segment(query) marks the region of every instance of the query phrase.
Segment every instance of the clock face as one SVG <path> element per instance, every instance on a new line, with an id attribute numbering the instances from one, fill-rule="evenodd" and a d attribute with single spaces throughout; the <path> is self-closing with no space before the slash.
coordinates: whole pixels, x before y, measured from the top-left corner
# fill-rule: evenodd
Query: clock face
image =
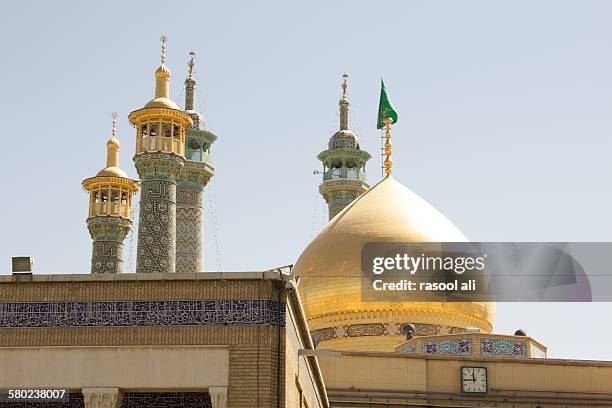
<path id="1" fill-rule="evenodd" d="M 470 393 L 487 393 L 487 372 L 485 367 L 461 367 L 461 388 L 463 392 Z"/>

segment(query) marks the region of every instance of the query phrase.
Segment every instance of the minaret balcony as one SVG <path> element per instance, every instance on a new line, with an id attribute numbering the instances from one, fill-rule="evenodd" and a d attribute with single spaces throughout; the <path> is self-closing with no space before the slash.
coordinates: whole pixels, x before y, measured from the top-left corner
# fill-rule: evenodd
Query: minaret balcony
<path id="1" fill-rule="evenodd" d="M 121 203 L 105 202 L 99 202 L 93 204 L 89 214 L 90 217 L 99 216 L 112 216 L 126 218 L 131 218 L 131 210 L 129 206 L 125 204 Z"/>
<path id="2" fill-rule="evenodd" d="M 185 152 L 186 128 L 190 126 L 193 122 L 190 116 L 186 113 L 178 110 L 154 108 L 145 108 L 131 113 L 129 117 L 130 121 L 136 129 L 137 134 L 136 143 L 136 155 L 155 152 L 172 153 L 184 158 Z"/>
<path id="3" fill-rule="evenodd" d="M 184 156 L 183 143 L 179 138 L 175 138 L 160 136 L 142 136 L 139 140 L 139 142 L 137 154 L 149 152 L 156 152 L 173 153 Z"/>
<path id="4" fill-rule="evenodd" d="M 185 158 L 190 161 L 206 163 L 212 166 L 212 162 L 210 157 L 211 147 L 218 137 L 209 131 L 192 127 L 186 130 Z"/>
<path id="5" fill-rule="evenodd" d="M 351 179 L 366 182 L 366 177 L 365 173 L 356 168 L 337 168 L 327 170 L 323 175 L 323 181 L 342 179 Z"/>
<path id="6" fill-rule="evenodd" d="M 128 219 L 132 219 L 132 196 L 138 189 L 138 182 L 129 179 L 113 177 L 94 177 L 84 181 L 83 185 L 89 192 L 89 205 L 88 218 L 97 217 L 118 217 Z"/>

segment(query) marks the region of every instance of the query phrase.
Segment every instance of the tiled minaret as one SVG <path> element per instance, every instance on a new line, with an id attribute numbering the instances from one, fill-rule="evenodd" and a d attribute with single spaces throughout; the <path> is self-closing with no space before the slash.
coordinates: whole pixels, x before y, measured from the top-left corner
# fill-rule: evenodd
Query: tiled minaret
<path id="1" fill-rule="evenodd" d="M 348 75 L 344 73 L 342 84 L 342 97 L 339 102 L 340 112 L 340 129 L 329 140 L 328 149 L 320 153 L 317 158 L 323 163 L 323 180 L 318 190 L 328 205 L 328 211 L 330 220 L 356 198 L 369 188 L 366 179 L 365 169 L 366 163 L 372 156 L 361 148 L 357 135 L 348 129 L 349 109 L 350 104 L 347 95 L 347 81 Z"/>
<path id="2" fill-rule="evenodd" d="M 169 97 L 169 81 L 171 74 L 165 63 L 166 38 L 162 36 L 162 47 L 161 64 L 155 72 L 156 84 L 154 99 L 150 101 L 141 109 L 132 112 L 129 116 L 129 120 L 136 129 L 136 152 L 134 159 L 137 170 L 140 177 L 142 190 L 140 199 L 136 273 L 158 273 L 175 272 L 176 254 L 176 189 L 178 177 L 185 162 L 184 151 L 186 130 L 194 123 L 190 115 L 180 109 Z"/>
<path id="3" fill-rule="evenodd" d="M 121 273 L 123 269 L 123 242 L 132 225 L 132 196 L 139 188 L 138 182 L 130 179 L 124 171 L 119 168 L 119 152 L 120 144 L 116 137 L 116 113 L 113 113 L 112 135 L 107 144 L 107 162 L 106 167 L 98 172 L 96 176 L 83 181 L 82 185 L 89 193 L 89 212 L 87 220 L 88 229 L 93 241 L 93 247 L 91 263 L 91 273 Z"/>
<path id="4" fill-rule="evenodd" d="M 176 238 L 176 272 L 203 272 L 203 191 L 214 172 L 213 164 L 210 158 L 210 148 L 217 138 L 214 134 L 205 129 L 205 121 L 202 114 L 194 110 L 194 93 L 196 82 L 193 76 L 194 60 L 195 53 L 191 52 L 188 64 L 188 76 L 185 81 L 185 110 L 193 120 L 193 125 L 187 129 L 185 147 L 186 161 L 177 183 Z"/>

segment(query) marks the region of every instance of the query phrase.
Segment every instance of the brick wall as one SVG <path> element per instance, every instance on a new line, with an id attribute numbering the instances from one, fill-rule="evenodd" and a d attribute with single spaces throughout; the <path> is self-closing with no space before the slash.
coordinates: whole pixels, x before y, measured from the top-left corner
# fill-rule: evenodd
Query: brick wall
<path id="1" fill-rule="evenodd" d="M 284 374 L 285 346 L 285 327 L 280 328 L 270 325 L 249 325 L 232 324 L 228 325 L 174 326 L 32 328 L 0 328 L 0 347 L 74 345 L 84 346 L 155 345 L 230 345 L 230 370 L 228 407 L 276 407 L 279 395 L 277 385 L 279 341 L 280 336 L 281 370 Z M 185 274 L 173 274 L 172 279 L 148 276 L 141 279 L 141 275 L 129 274 L 112 277 L 85 275 L 75 277 L 67 276 L 35 276 L 33 281 L 16 282 L 4 276 L 0 282 L 0 302 L 116 301 L 135 300 L 207 300 L 218 299 L 227 300 L 260 299 L 278 300 L 281 281 L 262 279 L 263 275 L 259 274 L 248 279 L 231 278 L 223 280 Z M 284 406 L 284 375 L 280 375 L 281 406 Z M 285 302 L 285 291 L 281 292 L 281 301 Z"/>

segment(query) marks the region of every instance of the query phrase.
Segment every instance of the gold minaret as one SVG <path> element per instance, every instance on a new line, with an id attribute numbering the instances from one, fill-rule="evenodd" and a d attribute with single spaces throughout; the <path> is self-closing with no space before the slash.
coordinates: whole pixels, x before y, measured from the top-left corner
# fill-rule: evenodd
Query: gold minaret
<path id="1" fill-rule="evenodd" d="M 185 162 L 185 132 L 193 123 L 189 114 L 183 111 L 169 97 L 169 87 L 170 71 L 165 64 L 166 58 L 166 36 L 161 36 L 161 63 L 155 72 L 156 85 L 154 98 L 142 108 L 129 114 L 129 120 L 136 129 L 136 152 L 134 159 L 138 173 L 141 178 L 142 191 L 140 201 L 139 227 L 136 271 L 143 273 L 156 273 L 175 272 L 176 254 L 176 183 Z"/>
<path id="2" fill-rule="evenodd" d="M 83 181 L 82 185 L 89 193 L 89 211 L 87 221 L 88 229 L 93 240 L 93 246 L 91 266 L 91 273 L 121 273 L 123 265 L 123 242 L 132 225 L 132 195 L 139 190 L 139 183 L 130 179 L 124 171 L 119 168 L 119 154 L 120 144 L 116 137 L 116 125 L 117 113 L 112 114 L 112 134 L 107 143 L 107 160 L 106 167 L 98 172 L 96 176 Z"/>

